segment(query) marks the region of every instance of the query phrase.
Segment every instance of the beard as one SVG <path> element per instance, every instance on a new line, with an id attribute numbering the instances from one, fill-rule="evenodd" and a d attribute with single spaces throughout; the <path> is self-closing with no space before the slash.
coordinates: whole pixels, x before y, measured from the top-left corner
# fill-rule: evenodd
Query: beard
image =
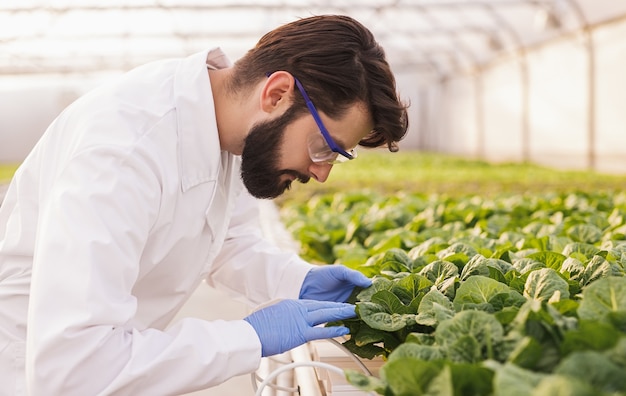
<path id="1" fill-rule="evenodd" d="M 241 172 L 242 181 L 250 194 L 257 198 L 264 199 L 272 199 L 278 197 L 291 187 L 291 180 L 281 180 L 282 175 L 290 175 L 302 183 L 308 183 L 310 177 L 294 170 L 284 169 L 278 169 L 278 163 L 281 156 L 281 145 L 286 127 L 300 114 L 291 106 L 284 114 L 273 120 L 261 122 L 254 125 L 245 139 L 242 153 Z"/>

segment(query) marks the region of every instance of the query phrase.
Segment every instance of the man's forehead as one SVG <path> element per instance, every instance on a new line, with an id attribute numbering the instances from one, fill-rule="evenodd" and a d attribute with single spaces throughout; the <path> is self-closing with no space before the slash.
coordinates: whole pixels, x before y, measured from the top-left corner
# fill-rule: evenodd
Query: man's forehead
<path id="1" fill-rule="evenodd" d="M 340 123 L 340 124 L 344 125 L 340 132 L 331 130 L 329 132 L 336 143 L 345 149 L 356 147 L 361 140 L 372 133 L 374 129 L 372 117 L 367 108 L 363 104 L 357 103 L 348 110 Z"/>

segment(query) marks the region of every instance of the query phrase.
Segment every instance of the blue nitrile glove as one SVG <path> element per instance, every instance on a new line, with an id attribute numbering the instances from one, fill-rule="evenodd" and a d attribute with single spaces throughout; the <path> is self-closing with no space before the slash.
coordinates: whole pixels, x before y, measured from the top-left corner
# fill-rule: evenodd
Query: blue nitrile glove
<path id="1" fill-rule="evenodd" d="M 326 301 L 345 302 L 353 291 L 354 287 L 358 286 L 364 288 L 369 287 L 373 282 L 360 272 L 351 269 L 343 265 L 320 265 L 310 270 L 305 277 L 299 295 L 300 299 L 308 299 Z"/>
<path id="2" fill-rule="evenodd" d="M 262 345 L 262 356 L 264 357 L 282 353 L 312 340 L 338 337 L 348 334 L 348 328 L 339 326 L 325 327 L 313 327 L 324 323 L 351 318 L 355 316 L 355 306 L 350 304 L 307 300 L 284 300 L 259 310 L 243 319 L 251 324 L 259 337 Z"/>

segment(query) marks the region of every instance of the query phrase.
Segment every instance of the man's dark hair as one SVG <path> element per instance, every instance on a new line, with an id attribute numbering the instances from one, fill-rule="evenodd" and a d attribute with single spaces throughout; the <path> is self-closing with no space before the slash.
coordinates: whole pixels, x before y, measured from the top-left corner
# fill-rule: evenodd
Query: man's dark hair
<path id="1" fill-rule="evenodd" d="M 394 76 L 386 59 L 383 48 L 378 44 L 369 30 L 351 17 L 338 15 L 322 15 L 297 20 L 274 29 L 262 37 L 257 44 L 235 63 L 231 89 L 238 93 L 254 85 L 269 72 L 287 71 L 300 80 L 313 102 L 319 110 L 334 119 L 340 118 L 350 106 L 358 102 L 364 103 L 372 116 L 375 126 L 371 133 L 361 140 L 359 144 L 368 147 L 378 147 L 386 144 L 391 152 L 399 150 L 397 144 L 405 135 L 408 127 L 407 106 L 398 97 Z M 295 93 L 293 105 L 302 113 L 307 111 L 302 95 Z"/>

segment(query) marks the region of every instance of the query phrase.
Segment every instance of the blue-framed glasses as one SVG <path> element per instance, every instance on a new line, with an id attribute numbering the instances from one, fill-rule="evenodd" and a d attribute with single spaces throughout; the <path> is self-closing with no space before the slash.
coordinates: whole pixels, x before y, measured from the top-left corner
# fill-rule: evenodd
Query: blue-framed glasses
<path id="1" fill-rule="evenodd" d="M 307 106 L 317 125 L 324 140 L 319 139 L 320 135 L 311 135 L 308 140 L 308 146 L 310 158 L 314 162 L 326 162 L 332 164 L 344 162 L 355 159 L 357 155 L 355 148 L 347 151 L 338 146 L 329 133 L 322 121 L 316 108 L 309 97 L 300 81 L 294 76 L 295 83 L 303 97 Z"/>
<path id="2" fill-rule="evenodd" d="M 347 151 L 342 148 L 334 141 L 323 123 L 317 110 L 300 81 L 294 76 L 295 83 L 297 87 L 304 99 L 308 109 L 315 121 L 321 134 L 310 135 L 307 140 L 309 156 L 313 162 L 320 163 L 325 162 L 330 164 L 334 164 L 344 162 L 355 159 L 357 155 L 356 149 L 354 148 Z M 272 73 L 267 73 L 268 78 Z"/>

